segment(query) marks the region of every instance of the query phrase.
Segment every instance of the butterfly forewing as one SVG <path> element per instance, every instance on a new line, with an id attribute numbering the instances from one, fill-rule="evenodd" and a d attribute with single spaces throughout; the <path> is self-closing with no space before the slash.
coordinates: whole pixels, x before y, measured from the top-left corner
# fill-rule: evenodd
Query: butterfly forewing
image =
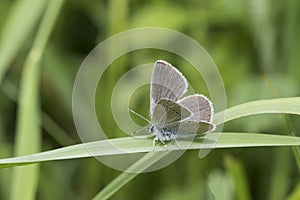
<path id="1" fill-rule="evenodd" d="M 180 122 L 176 122 L 166 125 L 164 128 L 168 130 L 176 131 L 178 137 L 186 137 L 190 135 L 194 135 L 204 133 L 211 131 L 215 129 L 215 125 L 212 124 L 208 122 L 202 121 L 182 121 Z"/>
<path id="2" fill-rule="evenodd" d="M 154 64 L 150 86 L 150 111 L 152 115 L 153 113 L 156 105 L 162 98 L 169 99 L 175 101 L 176 101 L 186 92 L 187 88 L 187 82 L 183 75 L 175 68 L 170 64 L 164 61 L 160 60 Z"/>
<path id="3" fill-rule="evenodd" d="M 191 117 L 188 118 L 188 120 L 195 121 L 203 121 L 210 122 L 212 121 L 213 113 L 213 109 L 212 104 L 208 99 L 208 98 L 202 95 L 196 94 L 194 95 L 192 95 L 185 97 L 179 101 L 179 104 L 182 105 L 187 108 L 191 111 Z"/>
<path id="4" fill-rule="evenodd" d="M 159 127 L 162 127 L 168 124 L 175 122 L 180 121 L 191 116 L 191 114 L 189 110 L 182 106 L 171 100 L 166 99 L 162 99 L 156 104 L 152 117 L 152 123 Z"/>

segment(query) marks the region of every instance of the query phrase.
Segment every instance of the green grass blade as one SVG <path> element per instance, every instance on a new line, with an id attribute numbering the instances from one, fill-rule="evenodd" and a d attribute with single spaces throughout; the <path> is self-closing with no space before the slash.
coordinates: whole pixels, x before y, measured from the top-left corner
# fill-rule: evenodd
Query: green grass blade
<path id="1" fill-rule="evenodd" d="M 41 112 L 41 126 L 46 130 L 48 134 L 54 138 L 60 145 L 64 146 L 74 144 L 74 140 L 54 121 L 46 112 L 42 111 Z M 6 78 L 1 86 L 0 86 L 2 90 L 10 99 L 11 100 L 17 103 L 17 98 L 18 90 L 16 86 L 11 82 L 7 79 Z"/>
<path id="2" fill-rule="evenodd" d="M 57 149 L 39 153 L 24 156 L 0 159 L 0 168 L 31 163 L 37 163 L 41 162 L 59 160 L 80 158 L 96 156 L 118 155 L 128 153 L 153 152 L 152 139 L 128 137 L 119 138 L 74 145 Z M 225 148 L 248 147 L 284 146 L 300 146 L 300 137 L 255 133 L 233 133 L 225 132 L 227 133 L 222 133 L 215 147 L 216 148 Z M 181 141 L 181 149 L 189 149 L 212 148 L 209 146 L 203 146 L 203 138 L 199 136 L 195 138 L 191 146 L 189 141 Z M 178 147 L 174 144 L 169 143 L 168 146 L 168 150 L 178 150 Z M 164 147 L 155 149 L 155 151 L 164 151 Z M 111 148 L 111 144 L 120 149 Z M 220 134 L 218 133 L 210 133 L 213 134 Z"/>
<path id="3" fill-rule="evenodd" d="M 235 106 L 232 107 L 222 112 L 216 114 L 214 118 L 214 123 L 218 125 L 219 124 L 227 122 L 231 120 L 246 116 L 269 113 L 278 113 L 295 114 L 299 115 L 300 113 L 300 97 L 295 97 L 291 98 L 278 98 L 274 99 L 260 100 L 249 102 Z M 223 119 L 224 114 L 225 112 L 225 119 Z"/>
<path id="4" fill-rule="evenodd" d="M 50 1 L 42 21 L 32 48 L 24 64 L 24 71 L 22 76 L 19 104 L 15 151 L 16 155 L 22 155 L 36 152 L 40 150 L 40 131 L 39 124 L 40 116 L 38 96 L 39 82 L 39 72 L 40 70 L 39 63 L 59 11 L 63 1 L 61 0 Z M 35 195 L 37 188 L 39 168 L 37 164 L 32 166 L 29 166 L 14 168 L 12 177 L 11 194 L 11 199 L 35 199 Z"/>
<path id="5" fill-rule="evenodd" d="M 30 155 L 4 159 L 0 159 L 0 168 L 16 166 L 55 160 L 71 159 L 95 156 L 113 155 L 125 153 L 152 152 L 152 139 L 127 137 L 108 140 L 105 140 L 75 145 L 54 150 Z M 300 137 L 264 134 L 256 133 L 222 133 L 215 147 L 216 148 L 252 147 L 271 146 L 300 146 Z M 241 117 L 255 114 L 268 113 L 287 113 L 300 115 L 299 102 L 299 98 L 287 98 L 283 99 L 276 99 L 251 102 L 234 107 L 227 110 L 227 115 L 224 122 Z M 116 191 L 114 187 L 118 183 L 120 187 L 130 181 L 135 176 L 127 175 L 122 175 L 120 179 L 116 179 L 106 188 L 102 194 L 106 197 L 110 196 Z M 203 138 L 199 136 L 194 141 L 191 146 L 183 141 L 181 143 L 181 147 L 189 149 L 212 148 L 209 146 L 203 146 Z M 176 145 L 168 144 L 168 150 L 176 150 L 179 148 Z M 217 123 L 222 123 L 221 114 L 216 114 Z M 143 161 L 142 165 L 135 165 L 136 167 L 140 166 L 147 167 L 147 163 Z M 111 144 L 118 147 L 120 149 L 111 148 Z M 219 135 L 219 133 L 209 133 L 211 134 L 215 134 Z M 88 148 L 90 152 L 85 149 Z M 163 148 L 159 149 L 163 151 Z"/>
<path id="6" fill-rule="evenodd" d="M 271 113 L 290 114 L 295 114 L 299 115 L 300 111 L 300 97 L 294 97 L 290 98 L 277 98 L 273 99 L 261 100 L 249 102 L 235 106 L 232 107 L 222 112 L 216 114 L 214 118 L 214 123 L 218 125 L 219 124 L 227 122 L 241 117 L 259 114 Z M 298 166 L 299 171 L 300 169 L 300 151 L 298 147 L 293 147 L 292 150 Z M 286 120 L 285 117 L 284 116 L 284 120 Z M 286 125 L 288 123 L 285 121 Z M 225 120 L 224 117 L 224 113 L 225 115 Z M 287 125 L 288 129 L 290 128 Z M 290 130 L 288 131 L 292 133 Z"/>
<path id="7" fill-rule="evenodd" d="M 208 181 L 209 179 L 208 185 L 208 189 L 211 194 L 212 194 L 212 198 L 208 198 L 206 199 L 215 200 L 230 200 L 234 199 L 234 187 L 232 179 L 229 175 L 229 174 L 224 172 L 220 170 L 213 170 L 209 172 L 209 174 Z"/>
<path id="8" fill-rule="evenodd" d="M 261 144 L 262 140 L 266 139 L 270 141 L 271 138 L 260 138 L 260 136 L 273 136 L 275 135 L 255 134 L 249 134 L 245 137 L 245 133 L 225 133 L 221 135 L 215 148 L 222 148 L 226 147 L 228 148 L 233 147 L 237 147 L 231 141 L 234 137 L 235 142 L 239 143 L 240 147 L 246 147 L 247 140 L 253 142 L 251 146 L 255 144 L 259 146 Z M 94 200 L 103 199 L 108 199 L 123 186 L 139 174 L 133 174 L 123 173 L 115 179 L 95 196 Z M 251 199 L 249 191 L 247 191 L 247 187 L 245 182 L 239 178 L 235 177 L 239 183 L 239 184 L 243 182 L 243 185 L 240 185 L 238 189 L 238 197 L 249 197 L 247 198 L 238 198 L 241 199 Z M 139 160 L 133 165 L 130 168 L 136 165 L 141 168 L 133 168 L 136 170 L 140 170 L 145 169 L 155 162 L 161 158 L 156 159 L 155 161 L 153 157 L 153 162 L 148 162 L 148 160 L 142 160 L 145 158 L 141 158 L 143 159 Z M 195 143 L 193 143 L 190 149 L 194 147 Z M 277 139 L 273 138 L 272 140 L 275 142 L 278 138 Z M 241 167 L 236 165 L 235 168 Z M 264 145 L 269 146 L 268 143 Z M 285 137 L 290 137 L 288 136 L 282 136 Z M 166 154 L 169 152 L 171 151 L 167 151 Z M 300 138 L 296 139 L 299 140 Z M 148 153 L 145 157 L 149 154 Z M 244 140 L 244 142 L 241 141 Z M 201 144 L 201 142 L 198 143 Z M 244 145 L 241 144 L 244 143 Z M 248 137 L 250 138 L 245 138 Z M 240 170 L 241 173 L 241 169 Z"/>
<path id="9" fill-rule="evenodd" d="M 0 46 L 0 85 L 4 75 L 7 70 L 9 65 L 30 35 L 33 29 L 37 23 L 43 11 L 46 4 L 47 0 L 19 0 L 15 1 L 12 7 L 9 12 L 7 17 L 1 29 Z"/>
<path id="10" fill-rule="evenodd" d="M 250 194 L 249 187 L 245 172 L 243 167 L 241 163 L 237 160 L 232 157 L 228 156 L 225 159 L 225 165 L 227 170 L 231 176 L 235 186 L 236 197 L 238 197 L 236 199 L 250 200 L 252 199 Z"/>
<path id="11" fill-rule="evenodd" d="M 292 156 L 290 156 L 290 149 L 275 149 L 275 153 L 274 157 L 276 157 L 276 159 L 275 159 L 269 163 L 272 168 L 269 179 L 270 185 L 268 189 L 268 199 L 277 200 L 283 200 L 287 193 L 288 195 L 290 189 L 293 184 L 290 178 L 290 174 L 292 174 L 293 168 L 294 167 L 290 164 L 293 163 Z"/>
<path id="12" fill-rule="evenodd" d="M 138 173 L 128 173 L 124 172 L 113 181 L 109 184 L 99 193 L 92 199 L 95 200 L 101 200 L 108 199 L 128 182 L 138 175 Z M 169 153 L 171 152 L 169 151 L 166 151 L 162 152 L 150 152 L 148 153 L 131 166 L 128 169 L 128 171 L 132 171 L 141 172 L 146 169 L 153 164 L 158 161 Z M 147 163 L 146 165 L 144 164 Z"/>

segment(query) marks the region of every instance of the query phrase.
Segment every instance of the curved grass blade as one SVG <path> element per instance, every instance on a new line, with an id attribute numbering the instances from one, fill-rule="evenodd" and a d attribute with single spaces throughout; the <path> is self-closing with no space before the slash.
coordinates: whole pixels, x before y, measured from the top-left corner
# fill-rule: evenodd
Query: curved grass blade
<path id="1" fill-rule="evenodd" d="M 39 73 L 40 69 L 39 64 L 47 42 L 63 1 L 64 0 L 58 0 L 56 1 L 50 1 L 48 5 L 40 26 L 32 48 L 28 55 L 24 65 L 24 71 L 22 75 L 19 104 L 16 139 L 15 152 L 16 155 L 22 155 L 36 152 L 40 150 L 40 128 L 39 126 L 40 114 L 38 97 L 39 81 Z M 13 168 L 11 187 L 11 199 L 24 199 L 26 200 L 35 199 L 38 182 L 39 168 L 37 164 L 32 166 Z"/>
<path id="2" fill-rule="evenodd" d="M 123 137 L 125 138 L 119 138 L 99 141 L 82 144 L 74 145 L 57 149 L 39 153 L 24 156 L 0 159 L 0 168 L 9 167 L 19 165 L 49 161 L 71 159 L 98 156 L 103 156 L 121 154 L 125 154 L 145 152 L 153 152 L 152 141 L 151 139 L 145 138 Z M 248 147 L 285 146 L 300 146 L 300 137 L 255 133 L 235 133 L 225 132 L 227 133 L 222 133 L 215 147 L 216 148 L 225 148 Z M 204 137 L 198 136 L 191 145 L 189 141 L 181 141 L 181 149 L 188 149 L 188 150 L 204 148 L 212 148 L 208 145 L 207 147 L 202 144 Z M 168 150 L 178 150 L 176 144 L 169 143 L 168 146 Z M 156 148 L 156 151 L 166 151 L 163 147 L 161 148 Z M 111 144 L 120 149 L 111 148 Z M 212 134 L 220 134 L 218 133 L 209 133 Z M 86 150 L 89 149 L 89 152 Z"/>
<path id="3" fill-rule="evenodd" d="M 128 182 L 138 175 L 138 173 L 128 173 L 124 172 L 119 176 L 111 182 L 99 193 L 92 199 L 95 200 L 101 200 L 108 199 Z M 148 153 L 131 166 L 127 169 L 130 170 L 134 171 L 138 171 L 141 173 L 154 163 L 158 161 L 169 153 L 171 152 L 169 151 L 165 151 L 161 152 L 150 152 Z M 144 164 L 147 163 L 147 165 Z"/>
<path id="4" fill-rule="evenodd" d="M 231 176 L 235 186 L 236 198 L 237 199 L 250 200 L 252 199 L 251 194 L 249 190 L 249 187 L 247 177 L 243 166 L 241 162 L 230 156 L 226 156 L 225 159 L 225 166 L 226 170 L 230 175 Z"/>
<path id="5" fill-rule="evenodd" d="M 7 70 L 10 63 L 14 58 L 29 36 L 36 24 L 40 18 L 47 2 L 47 0 L 19 0 L 15 1 L 8 14 L 6 20 L 3 25 L 1 29 L 0 48 L 0 85 L 2 82 L 3 76 Z"/>
<path id="6" fill-rule="evenodd" d="M 300 109 L 299 105 L 300 97 L 294 98 L 286 98 L 278 99 L 262 100 L 251 102 L 232 107 L 222 112 L 216 114 L 214 119 L 214 123 L 218 125 L 219 124 L 224 123 L 228 121 L 242 117 L 256 114 L 269 113 L 279 113 L 300 114 Z M 116 192 L 116 183 L 122 183 L 123 185 L 118 184 L 117 187 L 118 189 L 123 186 L 133 178 L 137 174 L 131 175 L 127 175 L 130 177 L 126 177 L 122 174 L 114 180 L 107 186 L 101 191 L 99 193 L 94 199 L 99 199 L 98 196 L 108 198 Z M 225 136 L 223 133 L 218 140 Z M 105 196 L 102 194 L 110 194 L 110 196 Z M 147 165 L 146 161 L 143 165 Z M 224 116 L 225 112 L 226 114 L 225 119 Z M 232 139 L 237 139 L 233 137 Z"/>
<path id="7" fill-rule="evenodd" d="M 80 144 L 40 153 L 24 156 L 4 159 L 0 159 L 0 168 L 43 162 L 53 160 L 72 159 L 76 158 L 91 157 L 92 155 L 86 150 L 85 145 L 88 145 L 88 149 L 93 152 L 93 156 L 110 155 L 120 154 L 127 150 L 127 153 L 146 152 L 152 152 L 152 141 L 148 139 L 128 137 L 130 138 L 122 138 L 107 140 L 93 142 L 85 144 Z M 216 148 L 252 147 L 265 146 L 300 146 L 300 138 L 296 137 L 276 135 L 272 135 L 255 133 L 222 133 L 215 147 Z M 300 110 L 298 104 L 300 98 L 286 98 L 284 99 L 277 99 L 257 101 L 251 102 L 234 107 L 227 110 L 227 114 L 229 113 L 224 120 L 224 122 L 241 117 L 254 114 L 269 113 L 278 113 L 280 112 L 300 115 Z M 111 182 L 105 190 L 106 195 L 108 194 L 112 195 L 116 190 L 110 185 L 114 185 L 114 181 L 121 183 L 120 187 L 124 185 L 132 179 L 133 177 L 123 175 L 120 179 L 116 179 Z M 202 143 L 203 138 L 197 137 L 188 149 L 199 149 L 200 147 L 205 148 Z M 117 151 L 114 149 L 109 149 L 111 143 L 119 147 L 121 151 Z M 179 148 L 171 144 L 167 146 L 169 150 L 176 150 Z M 222 119 L 218 116 L 223 116 L 217 114 L 218 123 L 223 123 Z M 145 161 L 142 166 L 144 167 L 149 166 Z M 254 108 L 247 108 L 250 106 L 257 106 Z M 182 148 L 186 148 L 184 144 L 181 144 Z M 236 107 L 238 107 L 242 110 L 237 110 Z M 212 134 L 220 134 L 218 133 L 209 133 Z M 269 105 L 271 103 L 274 105 Z"/>
<path id="8" fill-rule="evenodd" d="M 216 114 L 214 119 L 214 123 L 218 125 L 226 122 L 231 120 L 246 116 L 269 113 L 291 114 L 295 114 L 299 115 L 300 111 L 300 97 L 294 97 L 290 98 L 281 98 L 262 100 L 255 101 L 249 102 L 232 107 L 222 112 Z M 300 169 L 300 152 L 298 147 L 292 147 L 293 153 L 297 163 L 299 171 Z M 286 125 L 290 134 L 293 135 L 291 130 L 290 130 L 285 117 L 283 117 Z M 225 119 L 223 118 L 225 113 Z"/>
<path id="9" fill-rule="evenodd" d="M 278 98 L 274 99 L 260 100 L 249 102 L 235 106 L 232 107 L 227 109 L 226 110 L 216 114 L 214 117 L 214 123 L 217 125 L 242 117 L 247 116 L 259 114 L 274 113 L 278 113 L 295 114 L 299 115 L 300 113 L 300 97 L 294 97 L 290 98 Z M 225 119 L 223 119 L 224 113 L 225 115 Z"/>

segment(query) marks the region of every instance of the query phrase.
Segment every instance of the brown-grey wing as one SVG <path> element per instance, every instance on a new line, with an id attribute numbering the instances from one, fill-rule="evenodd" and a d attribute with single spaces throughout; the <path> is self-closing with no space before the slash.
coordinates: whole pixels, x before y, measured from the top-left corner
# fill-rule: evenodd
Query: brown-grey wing
<path id="1" fill-rule="evenodd" d="M 208 98 L 204 96 L 199 94 L 194 94 L 196 95 L 191 95 L 183 98 L 178 102 L 181 106 L 182 105 L 187 108 L 191 111 L 191 116 L 186 120 L 197 121 L 201 121 L 212 122 L 213 114 L 213 107 L 211 102 Z"/>
<path id="2" fill-rule="evenodd" d="M 153 124 L 159 127 L 163 127 L 168 124 L 175 122 L 180 121 L 187 118 L 191 116 L 191 114 L 189 110 L 181 105 L 171 100 L 167 99 L 161 99 L 156 105 L 154 109 L 154 111 L 152 115 L 151 120 Z"/>
<path id="3" fill-rule="evenodd" d="M 183 120 L 185 121 L 171 123 L 171 124 L 166 125 L 164 128 L 168 130 L 176 131 L 179 137 L 185 137 L 191 135 L 201 134 L 209 132 L 214 130 L 215 129 L 215 125 L 209 122 L 203 121 L 193 121 Z"/>
<path id="4" fill-rule="evenodd" d="M 168 62 L 161 60 L 159 60 L 155 62 L 150 84 L 150 109 L 151 115 L 153 115 L 154 109 L 157 103 L 163 98 L 172 100 L 176 102 L 186 91 L 188 86 L 187 82 L 185 78 L 179 70 L 178 70 L 169 63 L 166 63 Z"/>

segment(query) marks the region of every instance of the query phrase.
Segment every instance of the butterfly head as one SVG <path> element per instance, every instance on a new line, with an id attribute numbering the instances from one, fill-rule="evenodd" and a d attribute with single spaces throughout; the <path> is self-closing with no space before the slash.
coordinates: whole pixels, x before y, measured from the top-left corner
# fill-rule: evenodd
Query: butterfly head
<path id="1" fill-rule="evenodd" d="M 153 133 L 155 132 L 155 128 L 153 124 L 150 123 L 147 128 L 146 130 L 148 131 L 146 132 Z"/>

